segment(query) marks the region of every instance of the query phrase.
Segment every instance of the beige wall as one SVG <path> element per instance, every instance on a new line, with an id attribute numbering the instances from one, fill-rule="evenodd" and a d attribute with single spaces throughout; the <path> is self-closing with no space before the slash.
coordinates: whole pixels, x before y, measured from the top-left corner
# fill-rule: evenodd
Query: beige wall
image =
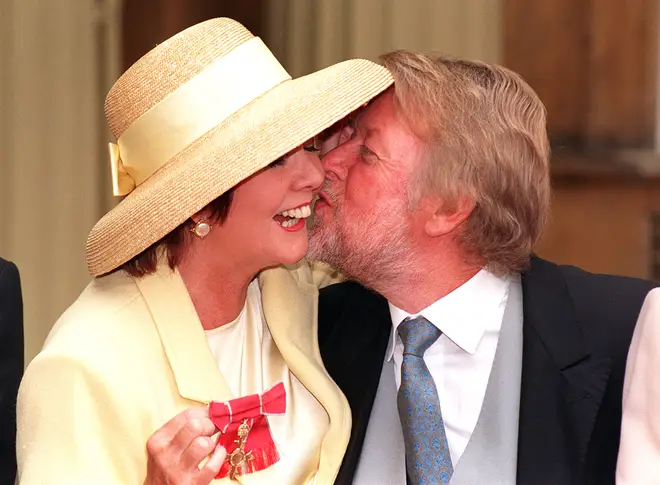
<path id="1" fill-rule="evenodd" d="M 16 261 L 22 274 L 25 305 L 26 356 L 28 361 L 37 353 L 53 323 L 89 281 L 84 262 L 85 239 L 94 222 L 111 206 L 105 148 L 108 136 L 102 114 L 103 97 L 118 73 L 118 38 L 121 0 L 0 0 L 0 195 L 0 256 Z M 300 75 L 349 57 L 376 58 L 382 52 L 396 48 L 443 51 L 450 54 L 496 61 L 501 57 L 500 0 L 270 0 L 267 42 L 293 75 Z"/>
<path id="2" fill-rule="evenodd" d="M 375 60 L 381 53 L 396 49 L 407 49 L 425 51 L 437 51 L 451 55 L 497 62 L 501 59 L 502 37 L 501 12 L 503 0 L 270 0 L 269 5 L 267 43 L 293 76 L 299 76 L 347 58 L 360 57 Z"/>
<path id="3" fill-rule="evenodd" d="M 84 260 L 85 239 L 90 228 L 108 206 L 105 161 L 101 150 L 106 137 L 100 110 L 109 73 L 117 67 L 107 56 L 106 46 L 116 37 L 113 29 L 102 28 L 112 15 L 112 4 L 85 0 L 5 0 L 0 3 L 0 168 L 0 255 L 17 263 L 21 273 L 24 299 L 26 343 L 26 360 L 31 359 L 42 345 L 43 339 L 58 316 L 73 300 L 89 280 Z"/>

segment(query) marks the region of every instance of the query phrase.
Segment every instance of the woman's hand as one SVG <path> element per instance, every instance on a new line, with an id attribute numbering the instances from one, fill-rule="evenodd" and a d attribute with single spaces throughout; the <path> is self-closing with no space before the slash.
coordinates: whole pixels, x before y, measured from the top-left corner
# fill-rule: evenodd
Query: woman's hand
<path id="1" fill-rule="evenodd" d="M 148 464 L 145 485 L 207 485 L 212 481 L 219 471 L 226 457 L 226 450 L 220 446 L 216 447 L 215 441 L 211 437 L 218 431 L 208 415 L 208 407 L 197 407 L 188 409 L 180 413 L 168 422 L 151 436 L 147 443 Z M 208 457 L 208 461 L 200 468 L 201 462 Z"/>

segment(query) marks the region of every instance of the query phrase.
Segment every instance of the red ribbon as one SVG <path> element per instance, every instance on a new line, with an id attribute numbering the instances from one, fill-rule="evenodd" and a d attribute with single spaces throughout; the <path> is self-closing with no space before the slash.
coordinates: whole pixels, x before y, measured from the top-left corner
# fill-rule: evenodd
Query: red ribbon
<path id="1" fill-rule="evenodd" d="M 210 402 L 209 407 L 209 416 L 221 433 L 218 440 L 218 444 L 224 447 L 229 455 L 237 449 L 238 427 L 246 420 L 251 426 L 244 448 L 245 453 L 251 452 L 252 459 L 248 461 L 245 473 L 250 473 L 265 469 L 279 461 L 279 455 L 268 425 L 267 415 L 278 414 L 284 414 L 286 410 L 286 391 L 284 386 L 282 381 L 261 394 L 255 394 L 223 402 Z M 223 478 L 229 474 L 231 467 L 229 462 L 225 462 L 216 478 Z"/>

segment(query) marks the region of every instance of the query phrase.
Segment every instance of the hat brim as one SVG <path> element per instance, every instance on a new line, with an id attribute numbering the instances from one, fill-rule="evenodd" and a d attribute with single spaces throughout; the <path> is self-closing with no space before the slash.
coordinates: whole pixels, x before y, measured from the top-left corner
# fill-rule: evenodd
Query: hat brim
<path id="1" fill-rule="evenodd" d="M 343 62 L 303 77 L 282 83 L 255 100 L 195 141 L 147 179 L 93 226 L 87 241 L 86 258 L 90 275 L 97 276 L 108 273 L 131 259 L 158 241 L 212 201 L 239 183 L 349 114 L 389 87 L 394 82 L 386 69 L 370 61 L 358 59 Z"/>

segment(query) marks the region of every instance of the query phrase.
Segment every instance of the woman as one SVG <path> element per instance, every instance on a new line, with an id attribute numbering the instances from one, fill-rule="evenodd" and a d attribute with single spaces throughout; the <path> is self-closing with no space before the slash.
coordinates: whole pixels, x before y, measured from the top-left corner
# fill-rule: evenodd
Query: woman
<path id="1" fill-rule="evenodd" d="M 307 250 L 305 219 L 324 176 L 314 146 L 307 141 L 388 87 L 392 81 L 386 70 L 365 60 L 348 61 L 293 81 L 259 39 L 231 19 L 213 19 L 183 31 L 146 54 L 117 81 L 106 99 L 106 117 L 118 144 L 110 146 L 114 194 L 127 196 L 93 227 L 87 243 L 87 265 L 95 279 L 55 325 L 42 351 L 28 367 L 18 397 L 18 457 L 20 484 L 130 484 L 159 483 L 152 472 L 165 462 L 178 467 L 186 483 L 208 483 L 217 472 L 217 483 L 278 484 L 331 484 L 338 471 L 350 434 L 350 411 L 343 396 L 324 370 L 316 343 L 316 288 L 309 269 L 302 266 L 288 270 L 277 265 L 297 263 Z"/>
<path id="2" fill-rule="evenodd" d="M 627 362 L 623 398 L 623 414 L 619 455 L 617 466 L 617 485 L 654 485 L 660 483 L 660 306 L 660 289 L 654 289 L 648 294 L 642 307 L 632 340 Z"/>

